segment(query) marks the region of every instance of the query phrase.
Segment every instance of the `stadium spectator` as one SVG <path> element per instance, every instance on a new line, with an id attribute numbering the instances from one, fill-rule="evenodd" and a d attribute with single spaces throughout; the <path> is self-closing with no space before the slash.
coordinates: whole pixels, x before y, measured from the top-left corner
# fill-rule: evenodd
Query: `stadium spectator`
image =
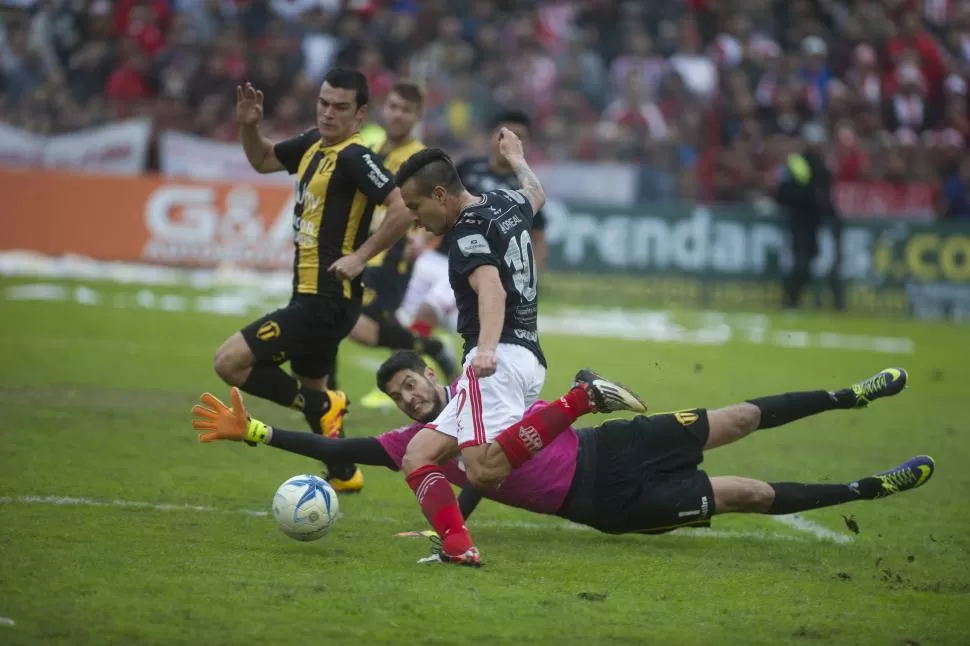
<path id="1" fill-rule="evenodd" d="M 958 170 L 946 179 L 941 195 L 940 211 L 947 218 L 970 220 L 970 158 L 964 158 Z"/>
<path id="2" fill-rule="evenodd" d="M 235 136 L 230 118 L 232 87 L 240 80 L 252 80 L 266 91 L 268 125 L 281 137 L 298 133 L 313 119 L 306 108 L 327 69 L 334 65 L 356 66 L 367 74 L 377 104 L 395 78 L 408 74 L 426 85 L 428 119 L 422 137 L 432 145 L 443 145 L 460 155 L 480 142 L 491 116 L 508 105 L 526 106 L 537 122 L 537 138 L 531 154 L 545 160 L 622 161 L 639 165 L 643 196 L 668 195 L 673 185 L 681 197 L 762 201 L 775 191 L 773 176 L 806 122 L 819 122 L 827 130 L 826 158 L 836 182 L 917 182 L 937 187 L 939 195 L 953 182 L 970 136 L 970 4 L 963 2 L 878 1 L 678 0 L 650 4 L 633 0 L 545 0 L 523 3 L 506 0 L 347 2 L 336 0 L 277 0 L 241 2 L 230 0 L 53 0 L 8 2 L 0 29 L 0 120 L 36 132 L 63 132 L 133 116 L 153 116 L 156 133 L 169 128 L 227 140 Z"/>

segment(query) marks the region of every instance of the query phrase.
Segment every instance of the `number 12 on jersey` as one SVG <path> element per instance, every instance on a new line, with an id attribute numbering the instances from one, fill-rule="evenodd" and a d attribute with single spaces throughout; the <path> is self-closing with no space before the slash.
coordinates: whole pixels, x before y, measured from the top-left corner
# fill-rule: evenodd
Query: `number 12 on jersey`
<path id="1" fill-rule="evenodd" d="M 537 294 L 537 272 L 535 268 L 532 240 L 528 231 L 523 231 L 518 239 L 511 237 L 504 259 L 512 271 L 513 282 L 522 299 L 527 302 L 535 301 Z"/>

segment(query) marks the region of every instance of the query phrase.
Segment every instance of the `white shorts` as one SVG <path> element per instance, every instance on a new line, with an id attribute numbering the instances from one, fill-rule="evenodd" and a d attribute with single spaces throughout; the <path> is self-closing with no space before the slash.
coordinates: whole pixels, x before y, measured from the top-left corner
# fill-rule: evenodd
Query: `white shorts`
<path id="1" fill-rule="evenodd" d="M 398 311 L 398 317 L 405 325 L 413 322 L 419 308 L 435 285 L 443 279 L 448 284 L 448 257 L 434 250 L 429 250 L 421 253 L 416 260 L 402 303 Z"/>
<path id="2" fill-rule="evenodd" d="M 533 353 L 521 346 L 500 343 L 496 350 L 497 368 L 493 375 L 479 380 L 471 369 L 471 361 L 478 349 L 472 349 L 465 361 L 464 372 L 457 385 L 455 395 L 435 420 L 425 426 L 456 439 L 460 449 L 491 442 L 504 430 L 520 420 L 526 411 L 538 398 L 544 383 L 545 369 Z"/>
<path id="3" fill-rule="evenodd" d="M 458 317 L 458 310 L 454 291 L 447 276 L 443 280 L 439 280 L 429 291 L 424 300 L 432 309 L 435 313 L 439 326 L 449 333 L 457 333 Z"/>

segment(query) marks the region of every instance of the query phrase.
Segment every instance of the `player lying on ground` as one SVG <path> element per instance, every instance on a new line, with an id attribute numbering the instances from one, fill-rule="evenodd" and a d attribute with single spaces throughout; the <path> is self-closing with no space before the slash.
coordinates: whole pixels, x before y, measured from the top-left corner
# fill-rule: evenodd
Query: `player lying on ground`
<path id="1" fill-rule="evenodd" d="M 503 504 L 561 517 L 610 533 L 661 533 L 688 526 L 709 526 L 711 515 L 729 513 L 788 514 L 861 500 L 881 498 L 923 485 L 933 473 L 935 463 L 927 456 L 916 457 L 891 470 L 844 484 L 769 483 L 735 476 L 708 476 L 698 469 L 704 451 L 729 444 L 758 430 L 772 428 L 829 410 L 863 408 L 877 398 L 898 394 L 906 385 L 906 372 L 889 368 L 848 388 L 835 391 L 809 391 L 762 397 L 713 411 L 695 409 L 607 422 L 595 428 L 568 429 L 531 461 L 512 473 L 499 488 L 477 491 L 469 486 L 467 476 L 454 459 L 443 467 L 449 481 L 463 488 L 460 498 L 463 516 L 467 519 L 482 496 Z M 424 426 L 422 421 L 444 407 L 456 390 L 438 385 L 434 372 L 414 353 L 399 353 L 384 386 L 402 411 L 417 422 L 373 438 L 330 438 L 275 428 L 247 417 L 240 394 L 233 388 L 231 410 L 208 392 L 194 409 L 193 428 L 204 432 L 201 442 L 224 440 L 258 442 L 317 459 L 336 459 L 399 470 L 408 442 Z M 548 405 L 539 401 L 527 412 L 527 418 Z"/>

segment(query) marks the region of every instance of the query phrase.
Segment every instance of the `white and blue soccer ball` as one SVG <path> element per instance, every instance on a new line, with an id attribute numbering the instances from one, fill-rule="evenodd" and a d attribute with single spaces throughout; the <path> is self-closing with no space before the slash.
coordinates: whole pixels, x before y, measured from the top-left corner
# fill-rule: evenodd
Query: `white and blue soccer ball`
<path id="1" fill-rule="evenodd" d="M 281 531 L 288 536 L 299 541 L 312 541 L 321 538 L 330 531 L 339 515 L 339 505 L 336 492 L 324 479 L 314 475 L 298 475 L 287 480 L 278 489 L 274 497 L 272 508 L 273 515 Z"/>

